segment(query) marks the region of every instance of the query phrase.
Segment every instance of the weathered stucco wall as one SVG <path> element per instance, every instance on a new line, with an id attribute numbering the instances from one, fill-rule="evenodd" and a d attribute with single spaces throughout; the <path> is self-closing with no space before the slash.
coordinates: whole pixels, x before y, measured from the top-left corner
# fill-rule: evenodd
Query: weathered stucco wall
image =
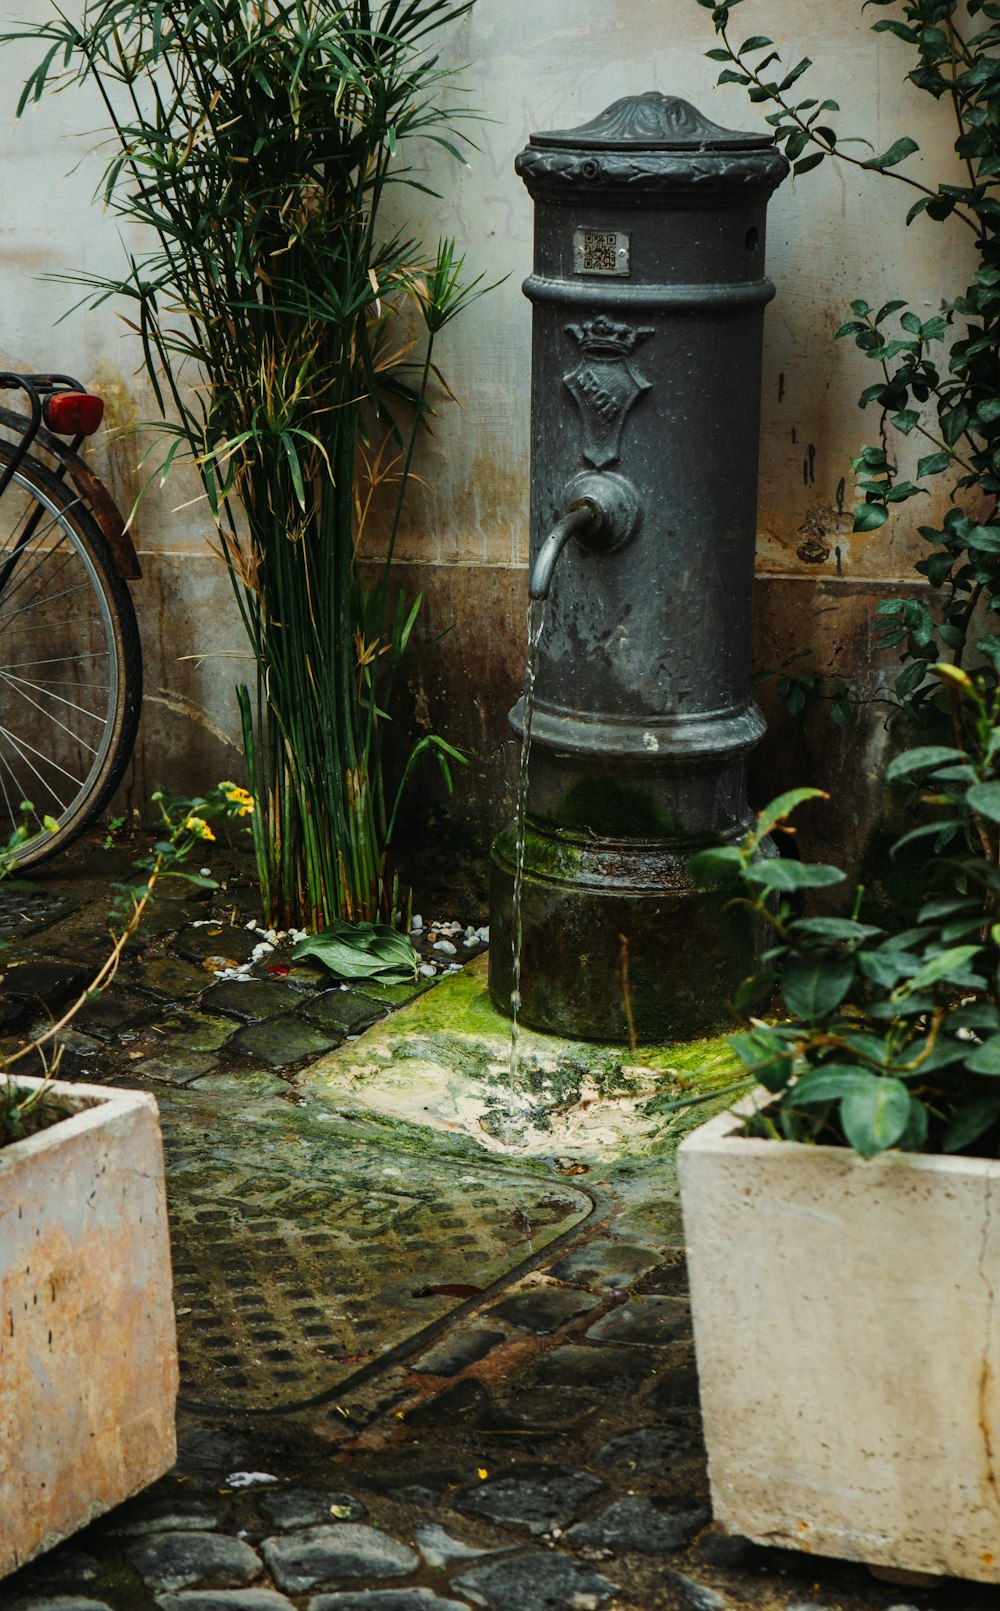
<path id="1" fill-rule="evenodd" d="M 720 122 L 752 128 L 764 117 L 739 88 L 715 89 L 710 14 L 693 0 L 481 0 L 448 42 L 452 61 L 468 63 L 465 99 L 488 115 L 464 170 L 436 151 L 426 173 L 444 199 L 397 195 L 423 236 L 455 235 L 470 274 L 509 278 L 444 331 L 437 356 L 461 406 L 445 403 L 416 464 L 424 486 L 414 492 L 400 543 L 402 586 L 425 591 L 424 635 L 454 630 L 412 665 L 416 725 L 432 721 L 471 752 L 472 762 L 449 809 L 454 824 L 479 844 L 504 815 L 510 768 L 504 717 L 520 677 L 527 535 L 530 316 L 519 287 L 531 261 L 531 207 L 511 164 L 530 131 L 580 123 L 620 95 L 652 89 L 686 95 Z M 877 424 L 856 409 L 857 394 L 875 375 L 853 347 L 831 340 L 851 297 L 907 296 L 925 317 L 964 283 L 968 246 L 958 225 L 902 222 L 914 192 L 837 161 L 780 188 L 769 209 L 768 271 L 779 291 L 767 315 L 759 525 L 759 657 L 764 665 L 815 644 L 814 669 L 852 672 L 870 644 L 868 621 L 874 600 L 905 578 L 922 545 L 912 529 L 933 511 L 931 498 L 905 505 L 877 535 L 851 536 L 851 455 Z M 101 109 L 76 91 L 43 102 L 5 135 L 0 152 L 0 289 L 4 310 L 0 360 L 13 367 L 74 369 L 105 388 L 114 424 L 149 417 L 153 404 L 137 372 L 136 339 L 109 303 L 54 326 L 77 293 L 41 277 L 122 262 L 118 225 L 91 198 L 101 168 L 94 135 Z M 146 646 L 148 696 L 132 794 L 137 802 L 160 778 L 195 786 L 239 767 L 232 682 L 247 667 L 226 579 L 207 549 L 210 522 L 192 483 L 178 476 L 144 500 L 135 524 L 145 577 L 135 590 Z M 951 161 L 952 113 L 905 83 L 906 48 L 889 36 L 874 36 L 857 0 L 749 0 L 734 14 L 734 36 L 769 33 L 790 62 L 807 53 L 815 62 L 807 92 L 839 100 L 841 132 L 864 132 L 880 151 L 905 132 L 922 146 L 905 171 L 938 176 Z M 823 722 L 795 737 L 774 705 L 765 771 L 804 781 L 835 775 L 851 794 L 878 765 L 878 723 L 844 735 Z M 123 503 L 129 505 L 142 478 L 133 442 L 119 440 L 96 455 Z M 9 117 L 33 53 L 5 56 L 3 82 Z M 21 11 L 43 17 L 46 0 L 30 0 Z M 879 693 L 869 673 L 863 692 Z"/>

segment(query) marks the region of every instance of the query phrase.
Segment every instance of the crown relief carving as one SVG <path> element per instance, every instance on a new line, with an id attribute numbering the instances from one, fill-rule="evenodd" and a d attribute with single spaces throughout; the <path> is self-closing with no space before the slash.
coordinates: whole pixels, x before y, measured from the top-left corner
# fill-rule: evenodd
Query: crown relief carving
<path id="1" fill-rule="evenodd" d="M 583 324 L 572 324 L 565 327 L 567 333 L 576 339 L 584 353 L 589 355 L 626 356 L 632 353 L 638 345 L 654 334 L 653 327 L 638 327 L 616 322 L 605 314 L 600 314 Z"/>

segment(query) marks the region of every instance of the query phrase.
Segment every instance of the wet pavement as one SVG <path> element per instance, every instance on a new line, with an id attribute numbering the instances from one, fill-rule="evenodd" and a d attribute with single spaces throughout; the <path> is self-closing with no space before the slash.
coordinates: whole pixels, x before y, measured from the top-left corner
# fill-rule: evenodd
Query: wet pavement
<path id="1" fill-rule="evenodd" d="M 497 1141 L 497 1098 L 476 966 L 439 984 L 341 989 L 279 948 L 254 964 L 249 977 L 220 978 L 249 960 L 260 936 L 243 926 L 258 913 L 243 861 L 212 858 L 224 886 L 210 898 L 161 898 L 107 995 L 87 1007 L 66 1039 L 61 1076 L 152 1089 L 160 1105 L 167 1159 L 182 1374 L 178 1466 L 161 1482 L 0 1584 L 0 1611 L 561 1611 L 910 1611 L 999 1611 L 1000 1591 L 951 1582 L 933 1588 L 876 1581 L 861 1567 L 723 1538 L 711 1525 L 670 1137 L 629 1053 L 535 1048 L 531 1146 L 503 1148 Z M 127 872 L 129 851 L 91 847 L 1 899 L 0 928 L 12 941 L 0 964 L 0 1049 L 9 1050 L 81 983 L 81 971 L 104 957 L 108 882 Z M 457 1053 L 430 1008 L 450 999 L 470 1010 Z M 465 1056 L 479 1108 L 452 1100 Z M 608 1116 L 617 1107 L 635 1117 L 636 1153 Z M 480 912 L 453 912 L 464 932 L 485 920 Z M 436 1069 L 453 1105 L 431 1100 Z M 394 1080 L 411 1098 L 388 1100 Z"/>

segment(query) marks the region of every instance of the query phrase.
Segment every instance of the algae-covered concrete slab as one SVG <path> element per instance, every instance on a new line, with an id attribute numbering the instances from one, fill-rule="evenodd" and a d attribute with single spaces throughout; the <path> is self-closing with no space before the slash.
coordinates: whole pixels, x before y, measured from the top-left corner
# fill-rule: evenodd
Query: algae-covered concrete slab
<path id="1" fill-rule="evenodd" d="M 672 1153 L 680 1136 L 709 1111 L 698 1107 L 683 1115 L 662 1109 L 682 1095 L 728 1090 L 741 1072 L 724 1038 L 660 1047 L 620 1047 L 564 1039 L 520 1028 L 516 1064 L 512 1072 L 510 1021 L 495 1009 L 487 991 L 485 955 L 409 1003 L 354 1042 L 315 1062 L 297 1078 L 298 1088 L 312 1099 L 330 1102 L 343 1112 L 379 1115 L 396 1122 L 469 1136 L 491 1153 L 564 1159 L 635 1159 Z"/>

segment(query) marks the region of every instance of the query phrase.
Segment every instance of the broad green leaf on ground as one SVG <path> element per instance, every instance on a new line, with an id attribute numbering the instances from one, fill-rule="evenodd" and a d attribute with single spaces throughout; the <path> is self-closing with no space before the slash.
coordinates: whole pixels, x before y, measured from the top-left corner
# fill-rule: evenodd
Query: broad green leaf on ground
<path id="1" fill-rule="evenodd" d="M 387 981 L 417 979 L 419 957 L 407 938 L 389 926 L 360 922 L 353 924 L 336 920 L 325 929 L 299 943 L 291 953 L 294 960 L 312 956 L 320 961 L 337 977 L 351 979 L 379 977 Z"/>

